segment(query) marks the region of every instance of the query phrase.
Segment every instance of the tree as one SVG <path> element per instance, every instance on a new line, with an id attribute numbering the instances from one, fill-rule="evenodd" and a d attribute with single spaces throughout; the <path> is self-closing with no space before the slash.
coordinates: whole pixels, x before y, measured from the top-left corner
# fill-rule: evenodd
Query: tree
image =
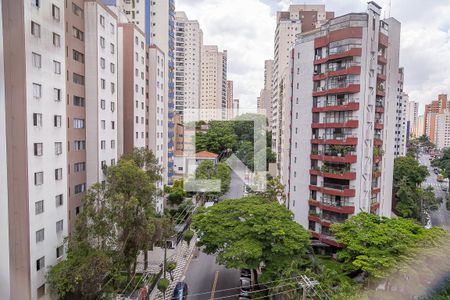
<path id="1" fill-rule="evenodd" d="M 436 159 L 432 161 L 432 165 L 439 168 L 443 170 L 443 174 L 445 177 L 450 179 L 450 149 L 445 149 L 441 158 L 436 158 Z"/>
<path id="2" fill-rule="evenodd" d="M 171 281 L 175 280 L 173 278 L 173 274 L 172 272 L 176 269 L 177 263 L 173 261 L 167 263 L 167 272 L 169 272 L 171 279 Z"/>
<path id="3" fill-rule="evenodd" d="M 187 194 L 184 189 L 184 183 L 183 179 L 179 179 L 174 181 L 173 186 L 165 186 L 164 190 L 168 195 L 168 200 L 170 204 L 174 205 L 178 205 L 182 203 Z"/>
<path id="4" fill-rule="evenodd" d="M 194 232 L 190 229 L 185 232 L 183 237 L 184 241 L 186 241 L 188 245 L 189 248 L 190 244 L 190 243 L 194 235 Z"/>
<path id="5" fill-rule="evenodd" d="M 231 182 L 231 171 L 229 167 L 225 162 L 221 162 L 216 165 L 210 160 L 206 160 L 201 162 L 197 168 L 195 173 L 197 180 L 220 180 L 220 192 L 208 193 L 208 196 L 218 197 L 224 194 L 229 190 Z"/>
<path id="6" fill-rule="evenodd" d="M 272 178 L 268 179 L 266 183 L 266 187 L 265 191 L 261 192 L 250 192 L 253 194 L 257 195 L 270 202 L 276 202 L 281 204 L 284 205 L 286 200 L 285 186 L 280 182 L 280 177 L 275 177 L 277 178 Z"/>
<path id="7" fill-rule="evenodd" d="M 279 274 L 294 260 L 307 264 L 309 260 L 308 255 L 310 248 L 309 233 L 294 221 L 292 212 L 277 203 L 268 202 L 257 195 L 240 199 L 226 200 L 198 213 L 193 219 L 193 226 L 197 231 L 200 240 L 199 245 L 204 247 L 204 252 L 210 254 L 217 254 L 217 262 L 224 265 L 228 268 L 245 268 L 254 269 L 264 266 L 261 281 L 268 281 L 278 278 Z"/>
<path id="8" fill-rule="evenodd" d="M 168 279 L 164 278 L 160 278 L 157 284 L 157 286 L 158 290 L 163 293 L 163 299 L 165 299 L 165 295 L 168 287 L 169 287 L 170 283 Z"/>
<path id="9" fill-rule="evenodd" d="M 386 218 L 367 213 L 361 213 L 340 224 L 333 225 L 331 229 L 334 233 L 336 237 L 336 241 L 344 247 L 337 254 L 338 259 L 344 263 L 348 271 L 362 271 L 375 278 L 382 278 L 387 276 L 391 272 L 397 270 L 401 262 L 409 260 L 407 259 L 416 253 L 413 250 L 417 248 L 421 241 L 441 230 L 439 228 L 435 228 L 428 230 L 410 220 L 401 218 Z"/>
<path id="10" fill-rule="evenodd" d="M 399 183 L 404 177 L 411 186 L 417 186 L 421 184 L 426 178 L 429 174 L 426 166 L 421 165 L 415 158 L 411 157 L 397 157 L 394 162 L 394 184 Z"/>
<path id="11" fill-rule="evenodd" d="M 98 294 L 102 285 L 106 280 L 105 273 L 113 280 L 106 281 L 111 285 L 106 287 L 113 291 L 121 288 L 114 279 L 120 272 L 125 271 L 129 280 L 136 270 L 137 258 L 141 251 L 145 252 L 151 248 L 152 238 L 155 233 L 155 216 L 153 200 L 156 192 L 154 179 L 159 176 L 153 173 L 156 168 L 152 165 L 147 165 L 145 172 L 133 160 L 121 159 L 117 165 L 107 168 L 107 185 L 94 184 L 87 192 L 83 200 L 83 209 L 77 217 L 75 231 L 68 240 L 67 260 L 49 270 L 49 282 L 52 288 L 57 290 L 58 295 L 62 298 L 65 292 L 78 295 L 83 299 L 100 297 Z M 73 284 L 69 285 L 64 282 L 65 278 L 73 278 Z"/>
<path id="12" fill-rule="evenodd" d="M 134 148 L 132 153 L 128 154 L 124 154 L 121 158 L 123 160 L 130 160 L 134 161 L 137 166 L 145 171 L 150 178 L 151 181 L 155 182 L 161 179 L 161 168 L 155 156 L 152 151 L 146 148 L 142 147 L 143 148 Z"/>
<path id="13" fill-rule="evenodd" d="M 236 149 L 236 143 L 238 139 L 234 132 L 230 122 L 218 121 L 210 121 L 209 124 L 209 128 L 206 134 L 196 134 L 196 138 L 195 142 L 196 146 L 196 151 L 208 151 L 213 152 L 218 154 L 225 150 L 230 149 Z"/>

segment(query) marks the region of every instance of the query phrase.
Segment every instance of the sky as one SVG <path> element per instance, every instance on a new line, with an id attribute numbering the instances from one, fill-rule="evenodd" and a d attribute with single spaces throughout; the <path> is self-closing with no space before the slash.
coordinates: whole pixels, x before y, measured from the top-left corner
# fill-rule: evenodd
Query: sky
<path id="1" fill-rule="evenodd" d="M 264 60 L 273 58 L 273 42 L 276 23 L 276 11 L 288 9 L 289 4 L 325 4 L 328 11 L 334 11 L 337 16 L 351 12 L 366 12 L 367 0 L 311 0 L 307 1 L 285 0 L 176 0 L 176 11 L 185 11 L 189 19 L 198 20 L 204 33 L 204 44 L 217 44 L 221 50 L 228 50 L 228 79 L 234 81 L 234 98 L 240 99 L 240 107 L 247 108 L 256 108 L 256 100 L 263 86 Z M 450 17 L 450 0 L 376 0 L 383 8 L 382 17 L 396 17 L 402 24 L 400 59 L 400 66 L 405 67 L 405 78 L 404 91 L 409 94 L 411 100 L 420 102 L 420 113 L 424 105 L 436 99 L 438 94 L 449 92 L 450 82 Z"/>

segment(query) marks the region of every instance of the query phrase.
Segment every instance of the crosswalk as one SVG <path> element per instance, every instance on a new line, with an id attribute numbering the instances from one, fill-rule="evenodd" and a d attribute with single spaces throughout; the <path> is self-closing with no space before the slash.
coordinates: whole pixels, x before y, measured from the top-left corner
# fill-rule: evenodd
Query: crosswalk
<path id="1" fill-rule="evenodd" d="M 444 183 L 433 183 L 426 182 L 422 183 L 423 186 L 427 186 L 438 187 L 446 186 L 446 184 Z"/>

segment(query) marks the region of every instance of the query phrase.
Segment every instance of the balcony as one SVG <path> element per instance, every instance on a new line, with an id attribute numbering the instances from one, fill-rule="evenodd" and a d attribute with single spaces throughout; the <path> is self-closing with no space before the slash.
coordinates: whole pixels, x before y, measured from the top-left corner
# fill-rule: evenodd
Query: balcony
<path id="1" fill-rule="evenodd" d="M 322 87 L 320 86 L 315 88 L 313 91 L 312 95 L 315 96 L 323 96 L 335 94 L 352 93 L 358 93 L 360 90 L 360 86 L 359 82 L 345 82 L 341 83 L 330 85 Z"/>
<path id="2" fill-rule="evenodd" d="M 328 195 L 347 197 L 355 197 L 356 192 L 354 186 L 347 185 L 329 184 L 323 184 L 323 186 L 311 185 L 309 187 L 310 190 L 317 191 L 321 192 Z"/>
<path id="3" fill-rule="evenodd" d="M 381 189 L 380 187 L 373 187 L 372 190 L 372 194 L 376 194 L 380 193 Z"/>
<path id="4" fill-rule="evenodd" d="M 377 73 L 377 80 L 380 81 L 386 81 L 387 78 L 385 74 Z"/>
<path id="5" fill-rule="evenodd" d="M 351 48 L 347 45 L 344 46 L 338 47 L 337 47 L 335 51 L 331 50 L 329 55 L 325 57 L 319 56 L 319 55 L 315 57 L 314 64 L 322 64 L 332 60 L 340 59 L 348 57 L 361 56 L 362 52 L 362 48 Z"/>
<path id="6" fill-rule="evenodd" d="M 359 106 L 358 99 L 347 99 L 349 100 L 337 101 L 339 100 L 331 101 L 319 101 L 317 104 L 313 106 L 312 112 L 318 112 L 339 111 L 357 111 L 359 110 Z"/>
<path id="7" fill-rule="evenodd" d="M 313 168 L 310 170 L 310 174 L 313 175 L 336 179 L 351 180 L 355 180 L 356 178 L 356 170 L 345 167 L 346 168 L 337 168 L 326 165 L 324 165 L 320 168 Z"/>
<path id="8" fill-rule="evenodd" d="M 376 135 L 374 137 L 374 145 L 377 146 L 381 146 L 383 145 L 383 141 L 380 136 Z"/>
<path id="9" fill-rule="evenodd" d="M 333 224 L 340 224 L 345 222 L 348 218 L 347 216 L 343 217 L 336 214 L 326 213 L 321 213 L 320 217 L 321 221 L 321 225 L 324 226 L 329 227 Z"/>
<path id="10" fill-rule="evenodd" d="M 315 72 L 313 76 L 313 80 L 317 81 L 318 80 L 323 80 L 329 77 L 341 76 L 346 75 L 360 75 L 361 73 L 361 68 L 358 64 L 354 63 L 342 65 L 338 67 L 336 67 L 328 68 L 325 73 L 321 73 Z"/>
<path id="11" fill-rule="evenodd" d="M 375 120 L 375 129 L 381 130 L 385 128 L 384 127 L 383 120 L 379 119 Z"/>
<path id="12" fill-rule="evenodd" d="M 336 242 L 335 237 L 319 233 L 314 231 L 310 231 L 311 235 L 315 238 L 316 238 L 321 242 L 328 245 L 336 247 L 343 247 L 340 245 Z"/>
<path id="13" fill-rule="evenodd" d="M 349 117 L 343 117 L 339 118 L 331 117 L 326 117 L 322 119 L 322 122 L 318 123 L 312 123 L 311 126 L 313 128 L 358 128 L 359 123 L 357 119 L 357 116 L 351 116 Z"/>
<path id="14" fill-rule="evenodd" d="M 356 163 L 357 159 L 356 152 L 349 152 L 325 151 L 312 151 L 312 153 L 309 157 L 313 160 L 317 160 L 329 162 L 344 163 Z"/>
<path id="15" fill-rule="evenodd" d="M 313 137 L 311 141 L 312 144 L 324 144 L 345 145 L 357 145 L 358 141 L 358 137 L 351 135 L 339 134 L 336 134 L 332 135 L 324 135 L 320 137 L 314 136 Z"/>

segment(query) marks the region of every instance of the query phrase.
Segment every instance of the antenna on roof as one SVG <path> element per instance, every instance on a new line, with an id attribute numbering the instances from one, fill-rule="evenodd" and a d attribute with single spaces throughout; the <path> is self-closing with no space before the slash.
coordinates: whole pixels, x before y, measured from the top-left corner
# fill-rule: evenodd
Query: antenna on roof
<path id="1" fill-rule="evenodd" d="M 390 18 L 391 14 L 392 0 L 390 0 L 389 3 L 388 18 Z"/>

